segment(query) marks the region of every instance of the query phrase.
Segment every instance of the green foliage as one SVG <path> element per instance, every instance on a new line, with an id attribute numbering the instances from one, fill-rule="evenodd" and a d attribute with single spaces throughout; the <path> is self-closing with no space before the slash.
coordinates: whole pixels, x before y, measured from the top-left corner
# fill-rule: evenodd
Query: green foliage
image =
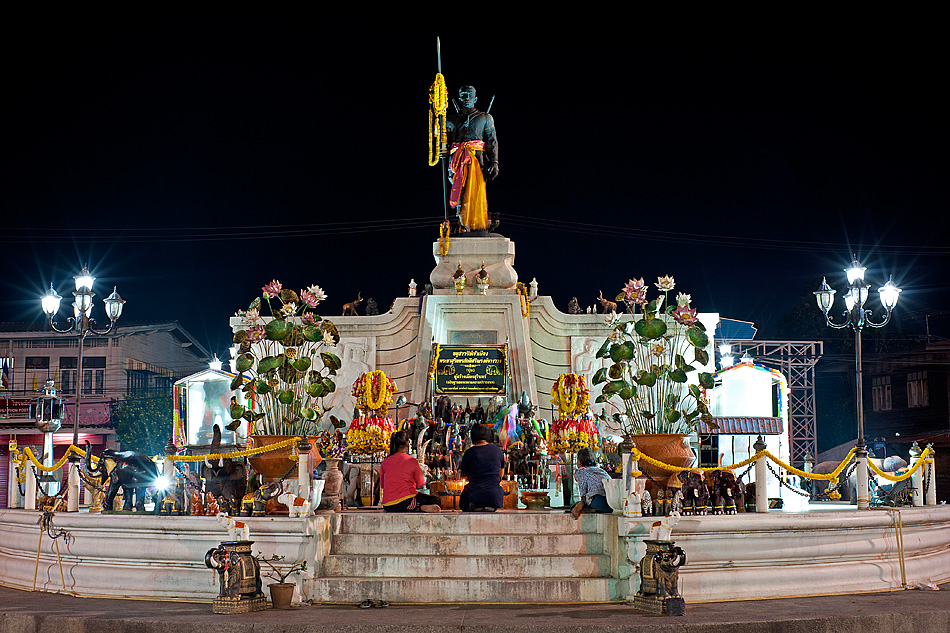
<path id="1" fill-rule="evenodd" d="M 172 416 L 173 406 L 171 394 L 134 394 L 125 397 L 112 414 L 118 439 L 122 444 L 123 450 L 135 450 L 151 456 L 163 454 L 164 447 L 172 436 L 173 428 Z"/>

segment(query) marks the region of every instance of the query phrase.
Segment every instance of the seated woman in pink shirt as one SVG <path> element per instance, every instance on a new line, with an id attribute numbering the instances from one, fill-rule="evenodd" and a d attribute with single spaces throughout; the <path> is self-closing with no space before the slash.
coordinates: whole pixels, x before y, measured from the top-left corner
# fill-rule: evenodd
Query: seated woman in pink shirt
<path id="1" fill-rule="evenodd" d="M 439 500 L 436 496 L 419 493 L 417 489 L 423 487 L 425 483 L 418 461 L 409 455 L 409 437 L 405 431 L 399 431 L 392 434 L 390 442 L 390 456 L 384 459 L 380 467 L 380 478 L 382 489 L 382 504 L 385 512 L 421 512 L 436 513 L 441 511 Z"/>

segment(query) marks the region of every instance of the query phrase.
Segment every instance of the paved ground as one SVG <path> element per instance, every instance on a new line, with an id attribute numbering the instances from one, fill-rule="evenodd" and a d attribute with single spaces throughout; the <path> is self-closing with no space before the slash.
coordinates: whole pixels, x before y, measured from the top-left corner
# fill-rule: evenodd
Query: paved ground
<path id="1" fill-rule="evenodd" d="M 950 585 L 937 592 L 916 590 L 886 593 L 702 604 L 690 604 L 687 596 L 687 614 L 681 618 L 642 614 L 625 605 L 563 605 L 495 606 L 489 605 L 405 606 L 395 605 L 380 609 L 360 609 L 355 606 L 302 606 L 283 611 L 268 610 L 251 614 L 227 616 L 211 614 L 211 604 L 83 598 L 54 594 L 35 593 L 0 587 L 0 633 L 173 633 L 191 631 L 206 633 L 273 633 L 331 631 L 338 633 L 381 632 L 473 632 L 524 631 L 530 633 L 621 631 L 661 633 L 670 632 L 830 632 L 839 633 L 909 631 L 915 633 L 950 632 Z"/>

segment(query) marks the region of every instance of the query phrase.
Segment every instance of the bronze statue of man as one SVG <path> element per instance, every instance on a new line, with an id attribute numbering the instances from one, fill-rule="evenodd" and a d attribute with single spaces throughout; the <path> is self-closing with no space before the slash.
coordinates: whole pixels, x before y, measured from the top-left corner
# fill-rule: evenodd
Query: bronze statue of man
<path id="1" fill-rule="evenodd" d="M 450 206 L 456 209 L 463 230 L 475 231 L 488 229 L 490 225 L 488 216 L 485 180 L 497 177 L 499 169 L 498 162 L 498 148 L 493 119 L 490 114 L 476 110 L 476 90 L 471 86 L 463 86 L 459 91 L 459 112 L 449 115 L 446 128 L 451 155 L 449 178 L 452 184 L 450 195 Z"/>

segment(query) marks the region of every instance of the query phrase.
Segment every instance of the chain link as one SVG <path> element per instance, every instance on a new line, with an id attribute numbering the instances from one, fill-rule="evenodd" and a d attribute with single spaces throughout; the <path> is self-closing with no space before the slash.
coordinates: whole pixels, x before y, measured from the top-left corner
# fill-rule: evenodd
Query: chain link
<path id="1" fill-rule="evenodd" d="M 792 486 L 786 481 L 782 479 L 780 475 L 774 470 L 772 465 L 767 460 L 766 464 L 769 470 L 772 474 L 779 481 L 780 485 L 795 493 L 805 497 L 810 497 L 811 495 L 809 492 Z"/>
<path id="2" fill-rule="evenodd" d="M 931 469 L 932 465 L 927 463 L 925 470 L 923 481 L 923 492 L 925 499 L 928 491 L 931 473 Z"/>

